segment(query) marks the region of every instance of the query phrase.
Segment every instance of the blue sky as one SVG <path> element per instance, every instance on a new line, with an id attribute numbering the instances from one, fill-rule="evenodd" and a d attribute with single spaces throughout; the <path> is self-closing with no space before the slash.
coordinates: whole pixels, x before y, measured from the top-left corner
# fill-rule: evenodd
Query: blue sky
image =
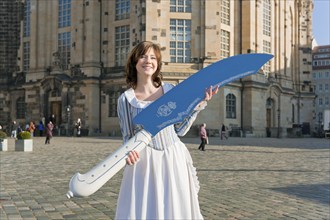
<path id="1" fill-rule="evenodd" d="M 314 8 L 312 22 L 314 38 L 315 38 L 318 45 L 330 45 L 330 33 L 329 35 L 330 27 L 330 21 L 329 23 L 330 17 L 329 18 L 330 11 L 330 0 L 314 0 Z"/>

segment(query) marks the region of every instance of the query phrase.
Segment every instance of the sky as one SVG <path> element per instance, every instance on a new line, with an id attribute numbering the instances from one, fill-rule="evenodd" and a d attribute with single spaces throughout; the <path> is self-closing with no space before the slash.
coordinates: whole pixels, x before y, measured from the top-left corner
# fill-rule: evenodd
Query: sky
<path id="1" fill-rule="evenodd" d="M 312 24 L 313 34 L 316 41 L 319 46 L 324 45 L 330 45 L 330 15 L 329 17 L 330 11 L 330 0 L 314 0 L 314 8 L 312 20 Z"/>

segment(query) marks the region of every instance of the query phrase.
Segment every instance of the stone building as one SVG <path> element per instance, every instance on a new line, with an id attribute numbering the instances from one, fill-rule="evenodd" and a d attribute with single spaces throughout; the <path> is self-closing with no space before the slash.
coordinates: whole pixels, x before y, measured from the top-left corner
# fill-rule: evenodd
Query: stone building
<path id="1" fill-rule="evenodd" d="M 22 3 L 15 1 L 1 1 L 0 4 L 0 125 L 5 126 L 7 122 L 10 118 L 10 113 L 11 109 L 9 108 L 10 100 L 10 94 L 9 90 L 13 89 L 13 86 L 9 86 L 9 84 L 16 85 L 19 83 L 19 77 L 15 77 L 14 73 L 18 70 L 17 59 L 18 50 L 20 46 L 20 24 L 23 17 L 22 14 Z M 14 81 L 14 76 L 15 78 L 16 81 Z"/>
<path id="2" fill-rule="evenodd" d="M 226 86 L 210 101 L 206 110 L 201 113 L 195 123 L 206 123 L 208 128 L 218 130 L 222 122 L 232 130 L 232 135 L 256 136 L 260 137 L 269 136 L 278 137 L 287 135 L 295 125 L 303 125 L 307 134 L 312 118 L 312 105 L 314 98 L 313 86 L 311 82 L 311 48 L 312 40 L 311 19 L 313 4 L 312 0 L 258 0 L 240 1 L 222 0 L 202 1 L 188 0 L 183 1 L 173 0 L 82 0 L 78 1 L 64 0 L 53 1 L 33 0 L 24 0 L 24 19 L 21 23 L 20 44 L 18 59 L 19 70 L 12 73 L 13 79 L 6 84 L 10 89 L 1 91 L 0 102 L 7 102 L 3 115 L 9 115 L 0 119 L 8 122 L 16 118 L 20 122 L 33 120 L 37 121 L 54 113 L 61 133 L 71 130 L 76 119 L 81 118 L 83 126 L 90 135 L 101 133 L 105 135 L 116 135 L 120 134 L 116 108 L 118 96 L 125 90 L 124 67 L 128 54 L 134 45 L 144 40 L 149 40 L 159 43 L 162 49 L 163 59 L 162 69 L 164 80 L 175 84 L 179 83 L 200 69 L 220 59 L 243 53 L 270 53 L 276 56 L 262 68 L 258 74 L 241 79 Z M 18 86 L 13 82 L 23 75 L 25 84 Z"/>
<path id="3" fill-rule="evenodd" d="M 316 99 L 315 102 L 315 110 L 314 117 L 313 130 L 318 136 L 322 131 L 325 110 L 330 110 L 330 52 L 330 45 L 323 45 L 321 46 L 317 46 L 313 48 L 313 60 L 312 58 L 313 66 L 313 78 L 312 82 L 315 86 Z"/>

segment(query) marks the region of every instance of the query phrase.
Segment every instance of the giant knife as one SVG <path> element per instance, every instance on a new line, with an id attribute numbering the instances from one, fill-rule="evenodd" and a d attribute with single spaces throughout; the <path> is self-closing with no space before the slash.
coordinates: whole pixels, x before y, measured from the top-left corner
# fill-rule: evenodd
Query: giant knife
<path id="1" fill-rule="evenodd" d="M 94 193 L 100 188 L 121 169 L 126 165 L 126 159 L 129 152 L 133 150 L 138 152 L 149 144 L 151 138 L 164 128 L 173 124 L 183 121 L 192 111 L 205 97 L 205 90 L 211 86 L 216 87 L 221 87 L 233 81 L 246 76 L 257 73 L 260 68 L 274 56 L 267 54 L 256 54 L 243 54 L 230 57 L 216 62 L 206 67 L 192 75 L 169 91 L 151 104 L 137 115 L 133 120 L 133 125 L 138 125 L 141 129 L 137 132 L 135 136 L 130 139 L 88 172 L 84 174 L 76 173 L 71 179 L 69 185 L 69 190 L 66 197 L 70 198 L 76 196 L 83 197 L 88 196 Z"/>

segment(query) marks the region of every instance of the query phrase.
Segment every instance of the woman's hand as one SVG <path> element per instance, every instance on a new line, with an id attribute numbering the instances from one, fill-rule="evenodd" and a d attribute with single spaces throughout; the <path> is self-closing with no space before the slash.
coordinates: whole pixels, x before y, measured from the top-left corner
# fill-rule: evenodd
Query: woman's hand
<path id="1" fill-rule="evenodd" d="M 218 85 L 214 90 L 213 87 L 214 86 L 211 86 L 207 89 L 206 89 L 204 101 L 208 101 L 211 100 L 212 96 L 216 94 L 217 94 L 217 93 L 219 89 Z"/>
<path id="2" fill-rule="evenodd" d="M 214 90 L 212 86 L 211 85 L 208 89 L 207 88 L 205 92 L 205 96 L 204 100 L 200 102 L 197 106 L 197 108 L 200 108 L 204 109 L 205 105 L 206 107 L 206 102 L 210 100 L 214 94 L 215 95 L 218 91 L 219 89 L 218 85 Z M 202 107 L 203 105 L 204 107 Z"/>
<path id="3" fill-rule="evenodd" d="M 126 160 L 127 164 L 130 165 L 134 165 L 137 161 L 138 163 L 139 158 L 139 154 L 137 152 L 133 150 L 134 151 L 130 151 Z"/>

